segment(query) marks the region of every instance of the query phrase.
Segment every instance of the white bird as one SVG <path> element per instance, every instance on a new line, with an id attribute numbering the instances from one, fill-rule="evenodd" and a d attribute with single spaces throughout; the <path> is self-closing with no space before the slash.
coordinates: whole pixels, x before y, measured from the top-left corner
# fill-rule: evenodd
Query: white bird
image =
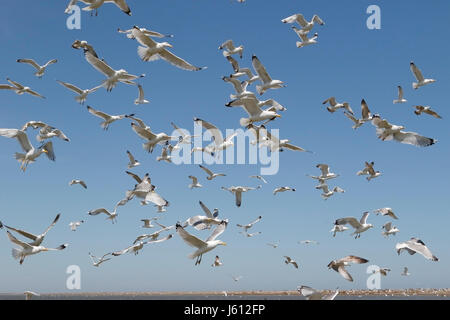
<path id="1" fill-rule="evenodd" d="M 226 245 L 226 243 L 220 240 L 215 239 L 222 234 L 225 230 L 228 223 L 224 220 L 217 226 L 209 237 L 204 241 L 192 235 L 186 231 L 184 229 L 178 222 L 176 225 L 176 231 L 183 240 L 189 245 L 198 249 L 187 257 L 191 259 L 197 258 L 195 265 L 201 264 L 202 255 L 214 249 L 219 245 Z"/>
<path id="2" fill-rule="evenodd" d="M 17 62 L 20 63 L 25 63 L 29 64 L 34 67 L 37 71 L 36 70 L 35 76 L 39 77 L 40 78 L 42 77 L 46 69 L 49 65 L 57 63 L 57 59 L 54 59 L 49 61 L 43 65 L 42 66 L 38 64 L 32 59 L 18 59 Z"/>
<path id="3" fill-rule="evenodd" d="M 170 226 L 166 226 L 162 225 L 157 222 L 155 222 L 157 225 L 161 227 L 161 229 L 156 231 L 151 234 L 145 234 L 137 237 L 133 243 L 134 244 L 141 242 L 146 239 L 151 239 L 151 241 L 153 241 L 157 240 L 162 232 L 168 231 L 176 227 L 175 226 L 175 225 Z"/>
<path id="4" fill-rule="evenodd" d="M 382 233 L 383 236 L 387 237 L 392 234 L 393 235 L 400 231 L 397 227 L 394 226 L 393 227 L 391 222 L 389 222 L 382 226 L 382 228 L 386 230 L 383 232 Z"/>
<path id="5" fill-rule="evenodd" d="M 74 179 L 70 181 L 69 184 L 70 186 L 76 184 L 80 184 L 83 188 L 87 189 L 87 187 L 86 183 L 82 180 L 76 179 Z"/>
<path id="6" fill-rule="evenodd" d="M 143 88 L 139 83 L 138 86 L 139 94 L 137 99 L 135 99 L 134 104 L 136 105 L 143 104 L 147 104 L 151 102 L 147 100 L 145 100 L 144 96 L 144 92 Z"/>
<path id="7" fill-rule="evenodd" d="M 337 272 L 348 281 L 353 281 L 353 279 L 349 273 L 345 268 L 345 266 L 349 266 L 351 263 L 360 264 L 366 263 L 369 261 L 366 259 L 351 255 L 340 259 L 331 261 L 328 265 L 328 268 L 333 270 Z"/>
<path id="8" fill-rule="evenodd" d="M 413 254 L 418 253 L 425 257 L 426 259 L 434 261 L 439 261 L 439 259 L 431 253 L 431 252 L 427 247 L 423 241 L 417 238 L 414 237 L 409 240 L 401 243 L 396 243 L 396 248 L 398 255 L 404 250 L 405 250 L 411 255 L 415 255 Z"/>
<path id="9" fill-rule="evenodd" d="M 37 235 L 18 229 L 4 225 L 0 222 L 0 229 L 4 227 L 3 226 L 10 230 L 11 230 L 33 241 L 28 243 L 28 244 L 32 246 L 40 246 L 48 232 L 50 231 L 60 218 L 60 214 L 57 214 L 54 220 L 53 221 L 42 234 Z"/>
<path id="10" fill-rule="evenodd" d="M 275 189 L 274 188 L 273 194 L 275 195 L 280 192 L 291 191 L 296 191 L 296 189 L 286 186 L 282 186 L 284 187 L 279 187 Z"/>
<path id="11" fill-rule="evenodd" d="M 89 5 L 86 7 L 82 8 L 82 10 L 87 11 L 89 11 L 96 10 L 96 14 L 97 16 L 97 9 L 101 7 L 104 3 L 114 3 L 121 11 L 130 16 L 132 15 L 130 9 L 125 0 L 79 0 L 82 2 Z"/>
<path id="12" fill-rule="evenodd" d="M 158 218 L 156 217 L 154 217 L 150 219 L 141 219 L 140 221 L 144 222 L 144 226 L 143 224 L 142 228 L 151 228 L 155 227 L 151 222 L 155 220 L 155 222 Z"/>
<path id="13" fill-rule="evenodd" d="M 278 109 L 274 106 L 266 109 L 261 109 L 260 102 L 256 98 L 251 96 L 243 97 L 229 102 L 224 106 L 231 107 L 238 106 L 242 106 L 249 116 L 249 118 L 240 118 L 240 126 L 247 126 L 256 122 L 268 120 L 273 120 L 277 118 L 281 117 L 281 115 L 277 114 Z"/>
<path id="14" fill-rule="evenodd" d="M 418 82 L 413 82 L 412 85 L 413 89 L 417 89 L 422 86 L 436 82 L 436 80 L 434 79 L 425 79 L 417 66 L 411 60 L 410 65 L 410 69 L 417 81 Z"/>
<path id="15" fill-rule="evenodd" d="M 223 264 L 220 260 L 219 256 L 216 255 L 215 259 L 212 265 L 210 266 L 217 267 L 222 266 Z"/>
<path id="16" fill-rule="evenodd" d="M 91 89 L 87 89 L 83 90 L 79 88 L 72 84 L 65 82 L 57 80 L 58 83 L 70 90 L 78 94 L 75 98 L 75 100 L 81 104 L 83 104 L 86 100 L 88 95 L 96 91 L 103 86 L 100 85 Z"/>
<path id="17" fill-rule="evenodd" d="M 331 113 L 333 113 L 339 109 L 344 109 L 351 114 L 354 115 L 354 113 L 350 106 L 348 102 L 340 103 L 336 101 L 335 97 L 331 97 L 327 99 L 322 103 L 324 105 L 328 103 L 329 103 L 329 106 L 327 106 L 327 110 Z"/>
<path id="18" fill-rule="evenodd" d="M 243 228 L 243 231 L 246 232 L 257 223 L 262 219 L 262 216 L 259 216 L 258 218 L 251 222 L 245 225 L 237 224 L 238 227 Z"/>
<path id="19" fill-rule="evenodd" d="M 91 259 L 93 266 L 98 267 L 103 263 L 107 261 L 113 259 L 111 258 L 107 258 L 105 259 L 106 256 L 111 255 L 111 253 L 108 253 L 99 258 L 95 256 L 93 256 L 90 252 L 88 253 Z"/>
<path id="20" fill-rule="evenodd" d="M 85 51 L 89 51 L 94 57 L 98 58 L 98 56 L 94 49 L 92 45 L 90 45 L 87 41 L 83 40 L 79 40 L 77 39 L 71 44 L 72 48 L 77 49 L 77 50 L 82 49 Z"/>
<path id="21" fill-rule="evenodd" d="M 66 8 L 64 12 L 67 14 L 70 14 L 73 10 L 73 6 L 77 4 L 76 3 L 79 1 L 77 0 L 70 0 L 70 1 Z"/>
<path id="22" fill-rule="evenodd" d="M 423 113 L 427 114 L 439 119 L 443 119 L 442 118 L 438 113 L 431 109 L 431 108 L 432 107 L 428 106 L 417 105 L 412 107 L 416 109 L 414 112 L 416 115 L 420 115 Z"/>
<path id="23" fill-rule="evenodd" d="M 143 249 L 144 245 L 149 244 L 151 244 L 163 242 L 172 238 L 173 236 L 174 235 L 170 234 L 164 238 L 155 240 L 151 240 L 145 241 L 146 242 L 141 241 L 135 244 L 120 251 L 112 252 L 113 257 L 114 256 L 119 256 L 128 253 L 133 252 L 136 256 L 139 252 L 139 251 Z"/>
<path id="24" fill-rule="evenodd" d="M 166 206 L 158 205 L 154 205 L 157 209 L 157 213 L 162 213 L 167 211 L 166 208 Z"/>
<path id="25" fill-rule="evenodd" d="M 40 253 L 40 252 L 53 251 L 57 251 L 65 249 L 68 245 L 69 244 L 63 244 L 56 248 L 47 248 L 43 246 L 37 245 L 32 245 L 23 242 L 14 237 L 8 230 L 7 234 L 10 241 L 15 244 L 19 246 L 21 248 L 13 248 L 12 251 L 12 255 L 14 259 L 20 259 L 19 262 L 21 264 L 23 263 L 24 259 L 28 256 Z"/>
<path id="26" fill-rule="evenodd" d="M 165 161 L 169 163 L 172 163 L 172 159 L 171 161 L 172 156 L 170 155 L 169 154 L 167 149 L 169 148 L 165 147 L 163 149 L 162 147 L 161 155 L 156 158 L 157 161 Z"/>
<path id="27" fill-rule="evenodd" d="M 197 67 L 191 64 L 177 56 L 172 53 L 165 48 L 174 46 L 166 42 L 159 43 L 144 34 L 138 27 L 134 26 L 132 33 L 136 39 L 142 46 L 138 46 L 138 54 L 140 58 L 144 61 L 152 61 L 162 59 L 181 69 L 192 71 L 197 71 L 207 68 L 205 67 Z"/>
<path id="28" fill-rule="evenodd" d="M 45 97 L 34 91 L 29 87 L 27 86 L 23 86 L 23 85 L 8 78 L 7 77 L 7 81 L 13 85 L 9 85 L 5 84 L 0 84 L 0 89 L 9 90 L 13 90 L 16 94 L 21 95 L 22 95 L 26 93 L 45 99 Z"/>
<path id="29" fill-rule="evenodd" d="M 262 176 L 258 175 L 254 175 L 250 176 L 250 178 L 254 178 L 258 179 L 264 183 L 267 184 L 267 182 Z"/>
<path id="30" fill-rule="evenodd" d="M 51 141 L 46 143 L 38 148 L 32 146 L 27 135 L 24 131 L 17 129 L 0 129 L 0 135 L 9 138 L 16 138 L 20 144 L 25 153 L 15 153 L 15 157 L 21 164 L 20 170 L 25 171 L 29 163 L 33 163 L 43 153 L 47 154 L 48 160 L 55 161 L 55 155 L 53 149 L 53 145 Z"/>
<path id="31" fill-rule="evenodd" d="M 389 216 L 393 218 L 394 219 L 398 220 L 398 218 L 393 211 L 392 208 L 386 207 L 384 208 L 382 208 L 372 211 L 378 215 L 381 213 L 382 216 Z"/>
<path id="32" fill-rule="evenodd" d="M 82 221 L 72 222 L 70 222 L 69 225 L 72 231 L 76 231 L 77 230 L 77 226 L 78 228 L 83 222 L 84 224 L 84 220 L 80 220 Z"/>
<path id="33" fill-rule="evenodd" d="M 241 276 L 232 276 L 232 279 L 236 282 L 237 282 L 244 277 Z"/>
<path id="34" fill-rule="evenodd" d="M 87 106 L 87 110 L 93 115 L 103 119 L 104 121 L 100 123 L 100 125 L 104 130 L 108 130 L 109 126 L 109 125 L 118 120 L 121 120 L 128 116 L 132 116 L 135 114 L 127 115 L 124 114 L 120 115 L 110 115 L 101 111 L 95 109 L 89 106 Z"/>
<path id="35" fill-rule="evenodd" d="M 198 135 L 190 135 L 185 132 L 189 132 L 187 130 L 179 128 L 177 125 L 172 122 L 171 123 L 172 127 L 174 128 L 176 132 L 180 135 L 179 138 L 179 144 L 192 144 L 192 138 L 198 137 Z"/>
<path id="36" fill-rule="evenodd" d="M 318 244 L 320 243 L 314 240 L 303 240 L 299 242 L 302 244 Z"/>
<path id="37" fill-rule="evenodd" d="M 258 75 L 259 79 L 262 83 L 262 85 L 256 86 L 257 92 L 261 95 L 266 91 L 269 89 L 275 89 L 285 87 L 284 82 L 279 80 L 273 80 L 269 75 L 264 66 L 260 61 L 254 54 L 252 57 L 252 64 L 255 71 Z"/>
<path id="38" fill-rule="evenodd" d="M 266 129 L 265 133 L 265 137 L 262 138 L 263 142 L 261 143 L 260 144 L 260 148 L 266 146 L 270 149 L 271 152 L 275 152 L 278 151 L 283 152 L 285 148 L 286 149 L 297 151 L 312 153 L 311 151 L 307 150 L 295 145 L 291 144 L 289 139 L 280 139 L 277 137 L 273 135 L 268 131 Z"/>
<path id="39" fill-rule="evenodd" d="M 240 207 L 242 202 L 242 193 L 247 191 L 260 189 L 261 186 L 255 187 L 257 188 L 252 187 L 238 186 L 232 186 L 228 188 L 222 187 L 221 188 L 221 189 L 226 190 L 235 195 L 236 200 L 235 201 L 237 207 Z"/>
<path id="40" fill-rule="evenodd" d="M 169 136 L 165 133 L 160 133 L 156 134 L 151 131 L 147 126 L 147 129 L 143 128 L 135 123 L 131 122 L 131 126 L 134 132 L 140 137 L 145 140 L 147 140 L 147 142 L 143 144 L 143 149 L 151 153 L 156 145 L 159 144 L 167 144 L 169 140 L 175 139 L 177 137 L 173 137 Z"/>
<path id="41" fill-rule="evenodd" d="M 33 296 L 40 296 L 40 294 L 30 291 L 26 291 L 24 292 L 25 298 L 25 300 L 31 300 Z"/>
<path id="42" fill-rule="evenodd" d="M 131 152 L 127 150 L 127 154 L 129 158 L 128 168 L 130 169 L 132 168 L 140 165 L 140 162 L 134 158 L 134 157 L 131 153 Z"/>
<path id="43" fill-rule="evenodd" d="M 275 249 L 280 245 L 277 243 L 268 243 L 266 244 L 274 248 Z"/>
<path id="44" fill-rule="evenodd" d="M 219 210 L 216 208 L 213 209 L 213 213 L 202 201 L 199 201 L 199 204 L 206 215 L 198 215 L 191 217 L 186 221 L 188 225 L 192 226 L 196 229 L 199 230 L 210 229 L 213 224 L 216 225 L 221 223 L 222 219 L 218 219 Z"/>
<path id="45" fill-rule="evenodd" d="M 318 291 L 308 286 L 307 286 L 301 285 L 303 286 L 297 287 L 297 291 L 298 291 L 300 295 L 304 296 L 307 300 L 334 300 L 337 295 L 338 295 L 339 291 L 340 290 L 337 290 L 331 293 L 327 293 L 327 291 Z"/>
<path id="46" fill-rule="evenodd" d="M 384 119 L 382 121 L 379 115 L 374 115 L 372 120 L 372 124 L 376 127 L 376 133 L 379 139 L 385 141 L 394 140 L 401 143 L 406 144 L 423 147 L 430 146 L 436 143 L 438 140 L 419 135 L 418 133 L 412 132 L 407 132 L 402 130 L 406 128 L 403 126 L 393 125 Z"/>
<path id="47" fill-rule="evenodd" d="M 333 195 L 338 192 L 340 193 L 344 193 L 346 191 L 341 188 L 337 186 L 336 186 L 331 190 L 330 191 L 328 185 L 324 183 L 317 186 L 316 185 L 316 189 L 322 189 L 322 191 L 323 191 L 321 195 L 324 200 L 326 200 Z"/>
<path id="48" fill-rule="evenodd" d="M 301 41 L 297 41 L 296 44 L 297 47 L 300 48 L 317 43 L 318 35 L 318 33 L 316 33 L 312 36 L 314 37 L 308 38 L 308 37 L 307 33 L 304 33 L 303 30 L 296 28 L 298 27 L 293 26 L 292 28 L 299 37 L 300 37 Z"/>
<path id="49" fill-rule="evenodd" d="M 375 171 L 373 167 L 374 166 L 374 162 L 370 162 L 370 163 L 366 161 L 365 164 L 365 168 L 361 170 L 356 173 L 358 175 L 368 175 L 368 177 L 366 179 L 369 181 L 382 175 L 383 174 L 379 171 Z"/>
<path id="50" fill-rule="evenodd" d="M 112 69 L 105 61 L 101 60 L 93 54 L 89 50 L 85 49 L 84 50 L 85 57 L 88 63 L 98 71 L 106 76 L 107 79 L 101 84 L 103 85 L 109 93 L 116 85 L 118 81 L 130 85 L 137 85 L 132 81 L 145 76 L 144 74 L 138 76 L 130 74 L 124 69 L 116 70 Z"/>
<path id="51" fill-rule="evenodd" d="M 326 180 L 332 179 L 338 177 L 339 175 L 334 173 L 330 173 L 329 165 L 325 164 L 318 164 L 317 163 L 316 168 L 319 168 L 321 170 L 321 174 L 318 178 Z M 312 178 L 316 178 L 317 177 L 311 176 Z"/>
<path id="52" fill-rule="evenodd" d="M 323 26 L 325 24 L 323 20 L 317 15 L 314 15 L 311 20 L 312 21 L 307 21 L 302 14 L 295 14 L 281 20 L 284 23 L 293 23 L 297 22 L 302 28 L 302 32 L 307 33 L 312 29 L 315 23 L 319 23 L 318 24 Z"/>
<path id="53" fill-rule="evenodd" d="M 191 179 L 192 179 L 192 183 L 187 186 L 191 189 L 194 188 L 199 188 L 203 187 L 198 181 L 198 180 L 195 176 L 189 175 L 191 176 L 187 176 Z"/>
<path id="54" fill-rule="evenodd" d="M 210 133 L 212 137 L 213 142 L 205 147 L 194 147 L 191 152 L 199 151 L 206 152 L 213 156 L 219 151 L 222 151 L 229 147 L 234 145 L 233 139 L 237 134 L 237 132 L 232 133 L 224 139 L 222 134 L 220 130 L 214 125 L 206 121 L 199 118 L 194 118 L 194 123 L 198 123 Z"/>
<path id="55" fill-rule="evenodd" d="M 120 205 L 120 201 L 114 208 L 114 211 L 110 212 L 110 211 L 104 208 L 100 208 L 93 210 L 91 210 L 87 213 L 92 216 L 97 215 L 103 213 L 107 215 L 107 220 L 111 220 L 113 224 L 116 220 L 118 215 L 116 212 L 119 205 Z"/>
<path id="56" fill-rule="evenodd" d="M 403 90 L 401 86 L 397 86 L 398 90 L 398 98 L 394 100 L 393 99 L 393 104 L 406 103 L 407 101 L 404 97 Z"/>
<path id="57" fill-rule="evenodd" d="M 226 176 L 226 174 L 220 173 L 214 173 L 210 170 L 202 165 L 199 165 L 200 168 L 206 172 L 208 176 L 207 175 L 207 180 L 211 180 L 215 178 L 216 177 L 222 176 Z"/>
<path id="58" fill-rule="evenodd" d="M 341 225 L 334 225 L 332 229 L 332 230 L 329 231 L 333 233 L 333 237 L 335 237 L 337 232 L 344 232 L 344 231 L 349 229 L 348 227 Z"/>
<path id="59" fill-rule="evenodd" d="M 368 212 L 364 212 L 362 217 L 359 222 L 356 218 L 352 217 L 340 218 L 335 221 L 335 225 L 344 225 L 348 224 L 354 228 L 355 229 L 353 233 L 350 235 L 355 235 L 355 239 L 360 237 L 361 233 L 365 232 L 371 228 L 373 228 L 372 224 L 367 223 L 367 219 L 370 213 Z"/>
<path id="60" fill-rule="evenodd" d="M 362 118 L 358 119 L 351 114 L 345 111 L 344 112 L 344 113 L 348 118 L 354 122 L 354 124 L 351 128 L 356 129 L 360 127 L 365 123 L 371 120 L 372 118 L 370 111 L 366 102 L 363 98 L 361 102 L 361 106 Z"/>
<path id="61" fill-rule="evenodd" d="M 298 268 L 298 263 L 290 257 L 288 256 L 284 256 L 285 260 L 285 262 L 284 260 L 285 264 L 292 264 L 297 270 Z"/>
<path id="62" fill-rule="evenodd" d="M 245 75 L 249 78 L 245 81 L 249 84 L 250 84 L 259 79 L 259 75 L 254 75 L 250 69 L 251 68 L 242 68 L 240 67 L 238 62 L 232 57 L 231 56 L 227 56 L 226 58 L 230 63 L 231 64 L 234 71 L 234 73 L 230 75 L 230 78 L 237 78 Z"/>
<path id="63" fill-rule="evenodd" d="M 256 95 L 251 91 L 247 90 L 247 88 L 249 84 L 247 81 L 239 81 L 237 78 L 229 77 L 224 76 L 223 78 L 222 76 L 222 80 L 231 84 L 232 84 L 236 92 L 236 94 L 230 94 L 230 99 L 239 99 L 247 97 L 253 97 Z M 231 105 L 226 105 L 229 106 Z"/>
<path id="64" fill-rule="evenodd" d="M 409 276 L 410 274 L 408 271 L 408 267 L 404 267 L 404 269 L 402 273 L 400 274 L 403 276 Z"/>
<path id="65" fill-rule="evenodd" d="M 70 140 L 62 131 L 45 123 L 41 121 L 27 121 L 21 129 L 21 131 L 26 131 L 30 126 L 34 129 L 40 129 L 39 133 L 36 137 L 37 141 L 41 142 L 45 140 L 50 139 L 54 137 L 57 137 L 67 142 L 71 141 Z"/>
<path id="66" fill-rule="evenodd" d="M 234 45 L 232 40 L 231 39 L 226 41 L 219 46 L 219 50 L 225 49 L 227 49 L 223 51 L 224 58 L 230 56 L 234 54 L 239 54 L 239 55 L 242 60 L 244 47 L 245 46 L 241 45 L 237 47 Z"/>
<path id="67" fill-rule="evenodd" d="M 261 234 L 261 232 L 257 231 L 259 232 L 249 233 L 245 231 L 241 231 L 243 232 L 239 232 L 245 235 L 247 237 L 251 237 Z"/>
<path id="68" fill-rule="evenodd" d="M 379 273 L 383 276 L 387 276 L 387 273 L 391 271 L 391 269 L 387 268 L 378 268 L 378 269 L 373 271 L 374 275 L 375 273 Z"/>
<path id="69" fill-rule="evenodd" d="M 155 31 L 149 30 L 145 28 L 140 28 L 140 30 L 144 35 L 152 37 L 160 38 L 171 37 L 169 38 L 174 37 L 173 35 L 169 34 L 163 34 Z M 135 39 L 135 38 L 132 32 L 133 30 L 134 29 L 123 30 L 119 28 L 118 28 L 117 32 L 126 34 L 127 38 L 131 39 Z"/>

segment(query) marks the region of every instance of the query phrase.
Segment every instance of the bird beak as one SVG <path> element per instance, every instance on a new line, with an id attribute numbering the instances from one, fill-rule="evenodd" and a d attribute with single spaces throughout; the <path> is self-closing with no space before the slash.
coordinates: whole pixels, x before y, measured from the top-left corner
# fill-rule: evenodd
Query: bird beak
<path id="1" fill-rule="evenodd" d="M 226 246 L 227 245 L 226 242 L 223 242 L 222 245 Z"/>
<path id="2" fill-rule="evenodd" d="M 172 48 L 173 48 L 173 45 L 169 44 L 167 45 Z"/>
<path id="3" fill-rule="evenodd" d="M 48 151 L 45 149 L 42 150 L 43 152 L 48 154 Z"/>
<path id="4" fill-rule="evenodd" d="M 281 118 L 282 116 L 278 114 L 274 116 L 277 117 Z"/>

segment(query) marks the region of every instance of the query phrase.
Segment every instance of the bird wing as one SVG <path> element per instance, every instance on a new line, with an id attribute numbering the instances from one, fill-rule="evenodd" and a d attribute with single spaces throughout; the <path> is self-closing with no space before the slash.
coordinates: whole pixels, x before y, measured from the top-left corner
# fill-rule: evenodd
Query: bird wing
<path id="1" fill-rule="evenodd" d="M 402 100 L 403 98 L 403 90 L 401 86 L 398 86 L 398 100 Z"/>
<path id="2" fill-rule="evenodd" d="M 234 72 L 238 72 L 240 68 L 238 63 L 234 58 L 230 56 L 226 56 L 226 58 L 231 64 L 233 68 Z"/>
<path id="3" fill-rule="evenodd" d="M 39 65 L 32 59 L 18 59 L 17 62 L 22 63 L 26 63 L 31 65 L 38 70 L 41 68 L 40 65 Z"/>
<path id="4" fill-rule="evenodd" d="M 400 132 L 396 132 L 393 136 L 395 140 L 402 143 L 407 144 L 423 147 L 429 146 L 434 144 L 437 141 L 434 139 L 422 136 L 417 133 L 413 132 L 405 132 L 401 131 Z"/>
<path id="5" fill-rule="evenodd" d="M 249 227 L 251 227 L 262 219 L 262 216 L 259 216 L 259 217 L 247 225 Z"/>
<path id="6" fill-rule="evenodd" d="M 150 129 L 145 129 L 139 126 L 134 123 L 131 123 L 132 130 L 133 129 L 136 133 L 137 135 L 144 139 L 148 140 L 152 140 L 156 138 L 156 135 L 151 132 Z"/>
<path id="7" fill-rule="evenodd" d="M 88 63 L 92 65 L 96 70 L 102 73 L 108 77 L 112 77 L 115 73 L 115 70 L 114 70 L 107 64 L 103 61 L 93 55 L 90 51 L 86 50 L 83 52 L 85 53 L 85 57 Z"/>
<path id="8" fill-rule="evenodd" d="M 143 182 L 142 181 L 142 179 L 137 175 L 131 172 L 127 171 L 124 171 L 139 183 Z"/>
<path id="9" fill-rule="evenodd" d="M 154 240 L 153 239 L 145 242 L 143 243 L 146 244 L 158 243 L 166 241 L 172 238 L 173 236 L 174 235 L 170 234 L 165 237 L 160 239 Z"/>
<path id="10" fill-rule="evenodd" d="M 349 281 L 353 281 L 353 279 L 349 273 L 344 267 L 345 266 L 339 266 L 337 269 L 337 270 L 341 275 L 342 276 L 347 280 Z"/>
<path id="11" fill-rule="evenodd" d="M 52 64 L 53 64 L 57 63 L 57 59 L 53 59 L 49 61 L 42 67 L 46 67 Z"/>
<path id="12" fill-rule="evenodd" d="M 58 83 L 70 90 L 79 94 L 82 94 L 83 92 L 82 90 L 74 85 L 72 85 L 72 84 L 57 80 Z"/>
<path id="13" fill-rule="evenodd" d="M 194 176 L 190 175 L 189 178 L 192 179 L 192 183 L 195 184 L 199 183 L 198 182 L 198 179 Z"/>
<path id="14" fill-rule="evenodd" d="M 111 215 L 109 211 L 107 209 L 103 208 L 99 208 L 99 209 L 92 210 L 87 213 L 90 215 L 97 215 L 103 213 L 108 214 L 106 215 Z"/>
<path id="15" fill-rule="evenodd" d="M 139 93 L 139 97 L 138 95 L 139 100 L 143 100 L 144 98 L 144 91 L 142 85 L 138 84 Z"/>
<path id="16" fill-rule="evenodd" d="M 173 65 L 182 69 L 192 71 L 197 71 L 205 68 L 195 66 L 175 55 L 169 51 L 165 49 L 158 53 L 160 57 Z"/>
<path id="17" fill-rule="evenodd" d="M 344 113 L 349 119 L 355 123 L 358 123 L 358 119 L 357 119 L 352 115 L 350 113 L 344 112 Z"/>
<path id="18" fill-rule="evenodd" d="M 200 239 L 192 235 L 186 231 L 184 229 L 181 225 L 177 225 L 176 230 L 176 231 L 185 242 L 189 245 L 193 247 L 200 248 L 206 247 L 207 245 L 207 243 Z"/>
<path id="19" fill-rule="evenodd" d="M 131 15 L 131 11 L 125 0 L 107 0 L 104 2 L 112 2 L 119 8 L 124 12 L 129 15 Z"/>
<path id="20" fill-rule="evenodd" d="M 201 165 L 198 166 L 205 171 L 208 175 L 212 176 L 213 174 L 213 172 L 207 168 Z"/>
<path id="21" fill-rule="evenodd" d="M 370 115 L 371 115 L 370 111 L 366 102 L 364 99 L 362 99 L 361 104 L 361 108 L 362 118 L 363 120 L 367 120 L 370 119 Z"/>
<path id="22" fill-rule="evenodd" d="M 431 109 L 427 109 L 425 110 L 424 111 L 424 112 L 436 118 L 442 118 L 438 113 Z"/>
<path id="23" fill-rule="evenodd" d="M 26 90 L 26 92 L 30 94 L 38 97 L 46 99 L 45 98 L 45 97 L 41 95 L 35 91 L 34 91 L 30 89 Z"/>
<path id="24" fill-rule="evenodd" d="M 86 190 L 87 188 L 87 186 L 85 182 L 81 180 L 80 180 L 79 184 L 82 185 Z"/>
<path id="25" fill-rule="evenodd" d="M 0 136 L 2 136 L 10 138 L 16 138 L 19 142 L 23 150 L 27 152 L 31 150 L 33 148 L 25 132 L 22 131 L 17 129 L 0 129 Z"/>
<path id="26" fill-rule="evenodd" d="M 19 83 L 12 80 L 8 78 L 7 79 L 8 83 L 9 82 L 17 88 L 19 89 L 23 89 L 25 87 Z"/>
<path id="27" fill-rule="evenodd" d="M 254 98 L 251 98 L 247 99 L 242 99 L 243 106 L 245 110 L 249 115 L 250 116 L 255 116 L 261 113 L 261 109 L 258 105 L 257 100 Z"/>
<path id="28" fill-rule="evenodd" d="M 208 218 L 214 218 L 214 217 L 209 209 L 209 208 L 206 207 L 202 201 L 199 201 L 199 203 L 202 209 L 205 213 Z"/>
<path id="29" fill-rule="evenodd" d="M 364 212 L 364 213 L 360 221 L 361 224 L 366 224 L 367 220 L 368 217 L 370 213 L 368 212 Z"/>
<path id="30" fill-rule="evenodd" d="M 20 234 L 25 237 L 34 241 L 37 239 L 37 236 L 35 235 L 22 230 L 11 227 L 5 225 L 6 228 L 10 230 L 14 231 Z"/>
<path id="31" fill-rule="evenodd" d="M 19 240 L 12 235 L 8 230 L 7 233 L 7 234 L 10 241 L 20 246 L 24 249 L 28 249 L 31 250 L 32 248 L 32 246 Z"/>
<path id="32" fill-rule="evenodd" d="M 212 124 L 207 122 L 207 121 L 197 118 L 194 118 L 194 121 L 197 122 L 201 122 L 202 127 L 209 131 L 211 134 L 216 145 L 219 145 L 223 143 L 223 136 L 221 132 L 217 127 Z"/>
<path id="33" fill-rule="evenodd" d="M 327 176 L 329 173 L 329 166 L 326 164 L 318 164 L 317 166 L 321 171 L 323 176 Z"/>
<path id="34" fill-rule="evenodd" d="M 157 193 L 155 191 L 151 191 L 146 195 L 145 200 L 153 203 L 159 206 L 168 206 L 169 202 L 163 198 Z"/>
<path id="35" fill-rule="evenodd" d="M 339 262 L 349 262 L 357 264 L 361 264 L 369 262 L 368 261 L 368 260 L 363 258 L 351 255 L 349 255 L 339 260 Z"/>
<path id="36" fill-rule="evenodd" d="M 413 74 L 417 80 L 417 81 L 421 82 L 424 81 L 424 78 L 421 72 L 413 62 L 410 63 L 410 68 Z"/>
<path id="37" fill-rule="evenodd" d="M 215 240 L 216 238 L 224 232 L 228 224 L 229 223 L 225 220 L 223 220 L 215 229 L 212 233 L 206 240 L 206 242 Z"/>
<path id="38" fill-rule="evenodd" d="M 42 235 L 43 236 L 45 236 L 54 225 L 56 224 L 60 217 L 60 216 L 59 212 L 53 221 L 45 231 Z"/>
<path id="39" fill-rule="evenodd" d="M 335 223 L 335 224 L 340 225 L 350 224 L 353 228 L 357 229 L 357 228 L 361 227 L 361 224 L 356 218 L 352 217 L 347 217 L 345 218 L 337 219 Z"/>
<path id="40" fill-rule="evenodd" d="M 132 30 L 132 34 L 141 45 L 151 48 L 155 48 L 157 44 L 154 40 L 144 34 L 139 28 L 135 26 Z"/>
<path id="41" fill-rule="evenodd" d="M 142 120 L 131 115 L 127 115 L 126 118 L 129 118 L 137 122 L 138 124 L 141 128 L 145 128 L 149 129 L 149 128 Z"/>
<path id="42" fill-rule="evenodd" d="M 131 153 L 131 152 L 127 150 L 127 154 L 131 163 L 134 163 L 135 162 L 135 158 L 134 157 Z"/>
<path id="43" fill-rule="evenodd" d="M 271 80 L 271 78 L 267 72 L 265 68 L 257 57 L 253 55 L 252 58 L 252 64 L 254 69 L 260 78 L 264 83 L 270 82 Z"/>
<path id="44" fill-rule="evenodd" d="M 105 120 L 106 120 L 112 117 L 111 116 L 101 111 L 96 110 L 89 106 L 87 106 L 87 108 L 89 112 L 90 113 Z"/>
<path id="45" fill-rule="evenodd" d="M 242 192 L 240 191 L 236 191 L 235 194 L 235 198 L 236 198 L 235 202 L 238 207 L 242 206 L 241 205 L 242 199 Z"/>

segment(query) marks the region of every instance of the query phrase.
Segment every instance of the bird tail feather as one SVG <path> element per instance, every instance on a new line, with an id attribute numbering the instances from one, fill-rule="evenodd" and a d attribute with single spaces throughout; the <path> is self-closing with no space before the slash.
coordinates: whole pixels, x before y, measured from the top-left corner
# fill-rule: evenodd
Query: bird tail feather
<path id="1" fill-rule="evenodd" d="M 14 248 L 12 250 L 12 255 L 14 259 L 18 259 L 21 258 L 22 254 L 22 251 L 20 249 Z"/>
<path id="2" fill-rule="evenodd" d="M 250 119 L 246 118 L 241 118 L 240 121 L 240 125 L 244 127 L 249 125 L 250 123 Z"/>

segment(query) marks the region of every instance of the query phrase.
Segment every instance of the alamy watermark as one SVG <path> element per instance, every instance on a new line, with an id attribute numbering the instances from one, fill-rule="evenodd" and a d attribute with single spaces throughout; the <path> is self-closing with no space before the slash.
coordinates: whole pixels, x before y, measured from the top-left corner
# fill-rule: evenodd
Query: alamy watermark
<path id="1" fill-rule="evenodd" d="M 70 274 L 69 275 L 66 281 L 66 288 L 69 290 L 81 290 L 81 268 L 77 265 L 69 265 L 66 270 L 66 274 Z"/>
<path id="2" fill-rule="evenodd" d="M 381 10 L 379 6 L 377 5 L 371 5 L 367 8 L 366 13 L 371 15 L 366 19 L 366 25 L 369 30 L 374 30 L 374 29 L 378 30 L 381 29 Z"/>

